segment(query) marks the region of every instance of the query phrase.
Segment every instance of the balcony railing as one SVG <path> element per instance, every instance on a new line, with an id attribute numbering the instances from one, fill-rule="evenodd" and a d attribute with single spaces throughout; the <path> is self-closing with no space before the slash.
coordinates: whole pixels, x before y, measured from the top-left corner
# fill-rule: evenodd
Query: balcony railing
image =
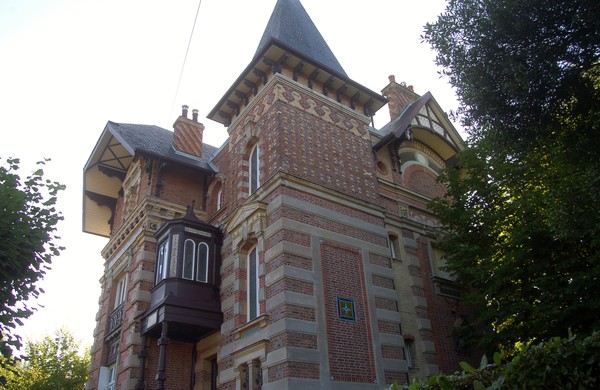
<path id="1" fill-rule="evenodd" d="M 123 310 L 124 304 L 122 304 L 116 308 L 109 316 L 108 318 L 107 331 L 107 335 L 108 335 L 120 328 L 122 322 L 123 316 Z"/>

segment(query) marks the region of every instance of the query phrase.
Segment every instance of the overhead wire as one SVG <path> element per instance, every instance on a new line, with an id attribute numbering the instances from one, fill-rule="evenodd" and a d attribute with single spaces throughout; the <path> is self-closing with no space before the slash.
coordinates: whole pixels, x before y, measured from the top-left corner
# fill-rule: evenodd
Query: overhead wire
<path id="1" fill-rule="evenodd" d="M 189 39 L 186 51 L 184 57 L 182 67 L 180 73 L 179 78 L 176 89 L 173 99 L 171 110 L 171 114 L 173 111 L 178 94 L 181 82 L 185 67 L 187 58 L 190 48 L 197 20 L 202 2 L 202 0 L 199 0 L 197 10 L 192 28 Z"/>

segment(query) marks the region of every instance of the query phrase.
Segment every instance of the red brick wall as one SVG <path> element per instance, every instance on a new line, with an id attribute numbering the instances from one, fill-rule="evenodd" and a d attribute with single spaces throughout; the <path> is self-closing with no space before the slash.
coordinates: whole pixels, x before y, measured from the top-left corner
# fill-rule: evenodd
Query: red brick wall
<path id="1" fill-rule="evenodd" d="M 167 165 L 159 175 L 160 191 L 159 196 L 161 199 L 185 206 L 191 205 L 192 201 L 195 201 L 195 210 L 202 210 L 204 198 L 204 185 L 205 175 L 201 173 L 197 170 L 173 165 Z"/>
<path id="2" fill-rule="evenodd" d="M 357 249 L 331 242 L 323 242 L 321 246 L 322 268 L 326 317 L 326 330 L 327 334 L 330 372 L 336 381 L 347 382 L 372 383 L 376 378 L 372 345 L 372 333 L 369 323 L 369 318 L 361 253 Z M 345 320 L 338 318 L 337 297 L 354 299 L 356 320 L 352 321 Z"/>
<path id="3" fill-rule="evenodd" d="M 425 167 L 418 165 L 410 165 L 405 171 L 403 176 L 404 178 L 404 185 L 408 188 L 413 190 L 430 198 L 441 197 L 445 194 L 445 190 L 442 184 L 436 182 L 437 178 L 435 174 Z"/>
<path id="4" fill-rule="evenodd" d="M 166 374 L 165 389 L 182 390 L 190 388 L 192 368 L 192 355 L 193 343 L 185 343 L 171 340 L 166 349 Z M 157 340 L 150 338 L 147 344 L 147 357 L 145 366 L 146 390 L 152 390 L 156 389 L 157 384 L 155 377 L 158 371 L 158 364 L 159 348 L 157 344 Z"/>
<path id="5" fill-rule="evenodd" d="M 459 369 L 459 362 L 467 357 L 459 354 L 452 336 L 452 328 L 459 312 L 459 302 L 455 299 L 437 294 L 435 287 L 435 282 L 432 277 L 432 267 L 429 254 L 428 241 L 425 237 L 418 240 L 417 255 L 421 263 L 420 271 L 423 279 L 425 281 L 423 289 L 424 295 L 427 299 L 428 303 L 428 309 L 427 313 L 431 323 L 431 332 L 428 333 L 429 339 L 435 342 L 437 363 L 441 372 L 453 372 Z"/>

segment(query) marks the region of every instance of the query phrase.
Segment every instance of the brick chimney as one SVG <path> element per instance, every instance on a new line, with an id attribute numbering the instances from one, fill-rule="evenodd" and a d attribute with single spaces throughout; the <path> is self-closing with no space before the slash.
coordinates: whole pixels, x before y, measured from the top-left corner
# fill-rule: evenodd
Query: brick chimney
<path id="1" fill-rule="evenodd" d="M 397 83 L 394 75 L 389 75 L 389 84 L 382 90 L 382 94 L 388 99 L 388 104 L 390 115 L 390 120 L 393 120 L 400 116 L 403 111 L 408 105 L 417 100 L 420 96 L 414 92 L 412 85 L 407 86 L 405 82 Z"/>
<path id="2" fill-rule="evenodd" d="M 193 119 L 188 119 L 188 105 L 182 105 L 182 113 L 175 122 L 173 126 L 174 128 L 173 147 L 177 151 L 197 157 L 202 157 L 202 141 L 204 126 L 203 124 L 198 122 L 198 110 L 195 109 L 192 111 L 193 115 Z"/>

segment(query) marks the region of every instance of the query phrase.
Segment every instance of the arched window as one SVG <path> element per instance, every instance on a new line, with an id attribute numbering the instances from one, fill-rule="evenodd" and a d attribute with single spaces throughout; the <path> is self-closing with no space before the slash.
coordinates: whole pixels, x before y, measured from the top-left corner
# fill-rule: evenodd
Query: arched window
<path id="1" fill-rule="evenodd" d="M 260 185 L 259 152 L 259 148 L 257 144 L 252 150 L 250 154 L 249 165 L 249 193 L 252 194 L 257 190 Z"/>
<path id="2" fill-rule="evenodd" d="M 251 321 L 259 316 L 259 289 L 258 260 L 258 253 L 256 247 L 249 252 L 247 260 L 247 317 L 248 321 Z"/>
<path id="3" fill-rule="evenodd" d="M 209 250 L 207 243 L 200 243 L 198 246 L 197 272 L 196 276 L 196 280 L 200 282 L 206 283 L 208 282 Z"/>
<path id="4" fill-rule="evenodd" d="M 194 241 L 190 239 L 185 239 L 184 250 L 182 275 L 183 279 L 194 280 L 195 245 L 196 246 Z"/>
<path id="5" fill-rule="evenodd" d="M 220 187 L 217 193 L 217 210 L 220 210 L 222 206 L 222 187 Z"/>

